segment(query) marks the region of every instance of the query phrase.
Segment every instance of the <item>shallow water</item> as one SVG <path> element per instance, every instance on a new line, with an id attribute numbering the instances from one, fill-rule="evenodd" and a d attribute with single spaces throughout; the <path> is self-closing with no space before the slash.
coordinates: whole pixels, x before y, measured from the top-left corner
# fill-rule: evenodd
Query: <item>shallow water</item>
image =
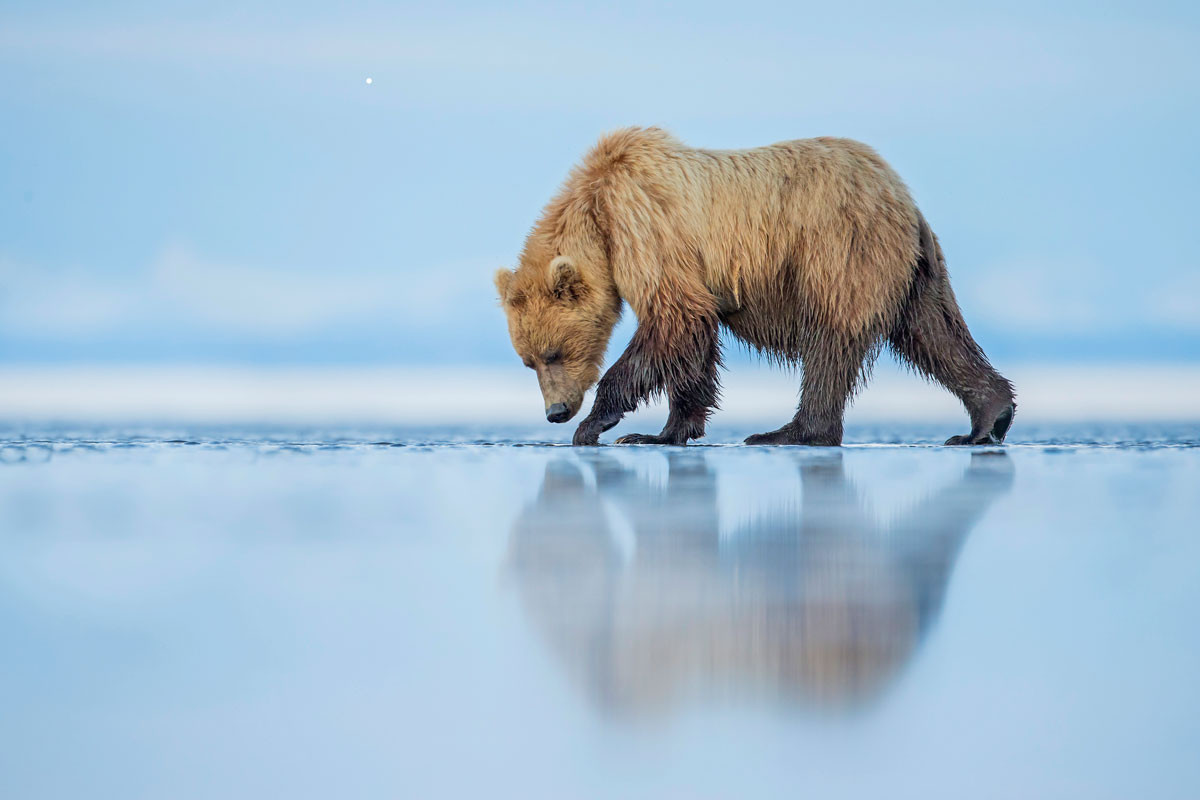
<path id="1" fill-rule="evenodd" d="M 1200 640 L 1200 425 L 1156 426 L 1017 427 L 1009 447 L 981 450 L 929 447 L 954 431 L 908 427 L 851 429 L 841 450 L 726 447 L 751 431 L 717 431 L 713 446 L 682 449 L 533 446 L 548 430 L 9 429 L 0 431 L 0 709 L 0 797 L 460 796 L 541 797 L 1195 797 L 1200 795 Z"/>

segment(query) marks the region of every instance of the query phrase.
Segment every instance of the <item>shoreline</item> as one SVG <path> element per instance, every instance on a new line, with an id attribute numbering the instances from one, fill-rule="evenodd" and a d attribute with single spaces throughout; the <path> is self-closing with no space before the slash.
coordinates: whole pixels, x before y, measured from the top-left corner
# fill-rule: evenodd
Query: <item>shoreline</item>
<path id="1" fill-rule="evenodd" d="M 325 367 L 0 365 L 0 420 L 35 423 L 62 420 L 105 422 L 156 421 L 206 423 L 358 423 L 424 425 L 466 424 L 543 425 L 536 381 L 518 367 Z M 1200 364 L 1064 366 L 1032 363 L 1003 369 L 1018 390 L 1018 418 L 1024 422 L 1164 422 L 1200 421 Z M 964 413 L 953 396 L 890 363 L 882 363 L 846 415 L 847 424 L 883 422 L 960 422 Z M 722 406 L 713 414 L 711 426 L 787 420 L 795 407 L 799 379 L 794 370 L 738 363 L 722 374 Z M 665 404 L 659 403 L 637 411 L 638 421 L 650 426 L 666 415 Z"/>

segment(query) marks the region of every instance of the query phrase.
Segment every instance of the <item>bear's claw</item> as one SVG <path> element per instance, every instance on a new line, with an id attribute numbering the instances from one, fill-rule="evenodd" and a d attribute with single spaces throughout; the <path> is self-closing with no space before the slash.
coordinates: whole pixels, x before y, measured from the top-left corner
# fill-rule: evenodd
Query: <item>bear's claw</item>
<path id="1" fill-rule="evenodd" d="M 573 446 L 599 446 L 599 435 L 600 431 L 592 428 L 584 428 L 582 425 L 574 434 L 572 442 Z"/>
<path id="2" fill-rule="evenodd" d="M 589 416 L 580 423 L 573 437 L 573 446 L 598 446 L 600 434 L 616 426 L 621 420 L 621 415 L 613 414 L 599 417 Z"/>
<path id="3" fill-rule="evenodd" d="M 679 446 L 686 444 L 686 441 L 678 441 L 670 437 L 659 435 L 655 435 L 637 434 L 635 433 L 622 436 L 615 440 L 615 444 L 621 445 L 636 444 Z"/>
<path id="4" fill-rule="evenodd" d="M 832 433 L 821 435 L 802 430 L 792 423 L 774 431 L 752 435 L 744 440 L 745 445 L 789 445 L 812 446 L 841 446 L 841 437 Z"/>
<path id="5" fill-rule="evenodd" d="M 953 436 L 944 443 L 948 446 L 969 445 L 1001 445 L 1012 423 L 1015 412 L 1015 404 L 1009 403 L 996 417 L 989 432 L 982 434 L 973 430 L 970 434 Z"/>
<path id="6" fill-rule="evenodd" d="M 953 436 L 945 442 L 945 446 L 955 446 L 966 445 L 970 446 L 989 445 L 997 445 L 1001 443 L 990 433 L 979 436 L 965 435 L 959 435 Z"/>

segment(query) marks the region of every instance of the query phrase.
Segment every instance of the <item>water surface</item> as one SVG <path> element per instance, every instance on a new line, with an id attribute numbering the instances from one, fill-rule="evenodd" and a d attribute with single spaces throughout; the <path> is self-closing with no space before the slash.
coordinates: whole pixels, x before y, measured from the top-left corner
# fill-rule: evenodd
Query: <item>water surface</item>
<path id="1" fill-rule="evenodd" d="M 1200 652 L 1195 623 L 1200 609 L 1200 427 L 1184 425 L 1017 427 L 1009 447 L 973 451 L 933 446 L 947 430 L 853 428 L 841 450 L 731 447 L 747 431 L 718 431 L 709 447 L 575 449 L 533 431 L 9 428 L 0 432 L 0 623 L 6 637 L 0 671 L 0 797 L 437 797 L 1194 797 L 1200 794 Z"/>

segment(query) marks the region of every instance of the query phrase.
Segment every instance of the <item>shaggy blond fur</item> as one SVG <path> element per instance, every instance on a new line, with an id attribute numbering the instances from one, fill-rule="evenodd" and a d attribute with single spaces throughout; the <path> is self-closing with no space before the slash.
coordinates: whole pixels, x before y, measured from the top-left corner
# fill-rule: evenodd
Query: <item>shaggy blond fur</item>
<path id="1" fill-rule="evenodd" d="M 802 407 L 791 425 L 758 439 L 763 442 L 840 444 L 842 411 L 879 346 L 886 340 L 923 373 L 942 382 L 963 399 L 973 420 L 971 441 L 1008 430 L 992 430 L 1012 399 L 1011 386 L 992 370 L 961 322 L 936 241 L 900 178 L 872 149 L 856 141 L 828 138 L 791 141 L 751 150 L 717 151 L 688 148 L 662 130 L 632 128 L 603 137 L 571 174 L 530 234 L 515 272 L 501 271 L 496 277 L 515 349 L 538 373 L 551 420 L 564 421 L 577 412 L 585 391 L 596 380 L 607 341 L 625 300 L 637 315 L 639 328 L 630 347 L 600 384 L 594 411 L 581 425 L 575 442 L 588 445 L 651 394 L 666 391 L 673 411 L 666 430 L 658 437 L 633 435 L 626 440 L 680 444 L 703 434 L 704 422 L 716 402 L 719 324 L 758 351 L 784 362 L 804 362 Z"/>

